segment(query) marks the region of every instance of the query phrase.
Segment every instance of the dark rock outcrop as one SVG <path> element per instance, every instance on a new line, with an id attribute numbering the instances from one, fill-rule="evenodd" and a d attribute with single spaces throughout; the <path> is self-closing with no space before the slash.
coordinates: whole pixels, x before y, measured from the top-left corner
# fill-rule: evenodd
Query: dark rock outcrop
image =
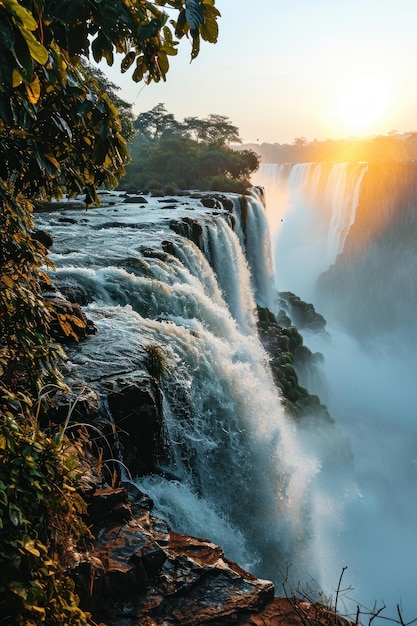
<path id="1" fill-rule="evenodd" d="M 325 318 L 319 313 L 315 309 L 313 305 L 302 300 L 297 296 L 290 292 L 282 292 L 279 294 L 280 298 L 280 305 L 286 311 L 296 327 L 299 329 L 307 329 L 312 330 L 315 332 L 320 332 L 325 330 L 326 322 Z"/>
<path id="2" fill-rule="evenodd" d="M 135 196 L 126 196 L 123 201 L 123 203 L 134 203 L 147 204 L 148 202 L 148 200 L 143 196 L 139 196 L 133 195 Z"/>
<path id="3" fill-rule="evenodd" d="M 261 341 L 266 351 L 270 356 L 270 365 L 275 383 L 282 392 L 284 405 L 292 416 L 299 418 L 310 416 L 318 417 L 329 423 L 334 423 L 325 405 L 321 403 L 318 395 L 310 394 L 306 388 L 299 384 L 299 378 L 297 372 L 297 366 L 313 365 L 314 361 L 321 358 L 320 353 L 312 353 L 303 343 L 303 338 L 287 316 L 285 320 L 290 325 L 281 325 L 272 313 L 266 308 L 258 307 L 258 330 Z"/>
<path id="4" fill-rule="evenodd" d="M 96 528 L 99 521 L 100 530 L 94 542 L 93 557 L 81 562 L 73 571 L 82 608 L 91 612 L 95 621 L 103 621 L 109 626 L 136 626 L 174 624 L 189 625 L 238 623 L 236 618 L 244 613 L 259 612 L 273 599 L 274 587 L 271 582 L 259 580 L 225 557 L 221 549 L 207 540 L 183 535 L 171 531 L 165 522 L 151 514 L 149 502 L 141 492 L 130 484 L 131 502 L 126 488 L 98 490 L 90 502 L 89 513 Z"/>
<path id="5" fill-rule="evenodd" d="M 203 230 L 201 224 L 198 220 L 186 217 L 181 220 L 182 221 L 177 220 L 170 222 L 170 227 L 174 232 L 187 238 L 192 241 L 202 250 L 203 248 Z"/>
<path id="6" fill-rule="evenodd" d="M 88 319 L 79 304 L 69 301 L 59 292 L 44 294 L 45 300 L 51 304 L 52 318 L 50 324 L 50 331 L 52 338 L 59 342 L 64 344 L 85 339 L 88 335 L 93 335 L 97 332 L 97 328 L 92 321 Z"/>
<path id="7" fill-rule="evenodd" d="M 150 376 L 138 376 L 110 381 L 105 385 L 107 406 L 112 418 L 124 462 L 128 467 L 132 475 L 136 476 L 155 471 L 155 464 L 163 455 L 165 447 L 165 437 L 162 413 L 162 398 L 160 390 L 155 380 Z"/>
<path id="8" fill-rule="evenodd" d="M 33 239 L 43 244 L 46 249 L 48 249 L 53 245 L 53 241 L 52 237 L 48 232 L 41 229 L 36 229 L 31 235 L 32 239 Z"/>
<path id="9" fill-rule="evenodd" d="M 309 624 L 316 626 L 348 626 L 349 622 L 321 605 L 303 601 L 293 597 L 279 598 L 274 596 L 274 585 L 270 582 L 256 578 L 225 556 L 221 548 L 206 540 L 173 532 L 164 521 L 152 515 L 152 501 L 130 482 L 115 489 L 97 489 L 90 501 L 88 519 L 96 536 L 89 557 L 81 558 L 72 570 L 81 609 L 90 612 L 94 621 L 104 623 L 108 626 L 164 626 L 171 625 L 194 626 L 198 625 L 215 626 L 295 626 Z"/>

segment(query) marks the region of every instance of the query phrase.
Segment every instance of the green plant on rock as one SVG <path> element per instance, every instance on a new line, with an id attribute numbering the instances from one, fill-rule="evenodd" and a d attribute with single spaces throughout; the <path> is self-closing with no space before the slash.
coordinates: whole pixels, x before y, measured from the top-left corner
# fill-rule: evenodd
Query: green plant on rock
<path id="1" fill-rule="evenodd" d="M 281 316 L 277 318 L 266 308 L 258 307 L 258 329 L 260 337 L 265 349 L 270 357 L 270 366 L 275 384 L 281 390 L 283 398 L 282 402 L 287 410 L 288 414 L 297 419 L 301 419 L 307 416 L 317 416 L 330 423 L 334 423 L 325 405 L 321 404 L 320 399 L 315 395 L 309 393 L 307 389 L 300 385 L 296 368 L 297 354 L 302 358 L 304 363 L 313 364 L 314 360 L 319 358 L 319 354 L 313 354 L 303 343 L 303 339 L 297 328 L 291 325 L 281 326 L 278 322 Z M 285 315 L 285 320 L 291 323 L 290 319 Z"/>
<path id="2" fill-rule="evenodd" d="M 81 518 L 86 509 L 85 502 L 77 492 L 77 482 L 80 475 L 78 457 L 80 453 L 80 445 L 69 441 L 62 431 L 51 437 L 40 430 L 36 420 L 16 419 L 9 411 L 3 415 L 0 427 L 0 555 L 2 566 L 0 570 L 0 625 L 36 626 L 41 624 L 61 626 L 65 624 L 79 626 L 89 624 L 88 615 L 78 608 L 78 599 L 74 592 L 74 584 L 67 572 L 67 567 L 74 562 L 77 546 L 82 537 L 88 537 L 89 533 Z"/>
<path id="3" fill-rule="evenodd" d="M 162 377 L 168 369 L 168 362 L 166 354 L 162 347 L 156 344 L 148 344 L 144 347 L 147 354 L 146 359 L 146 366 L 149 372 L 156 380 L 160 381 Z"/>

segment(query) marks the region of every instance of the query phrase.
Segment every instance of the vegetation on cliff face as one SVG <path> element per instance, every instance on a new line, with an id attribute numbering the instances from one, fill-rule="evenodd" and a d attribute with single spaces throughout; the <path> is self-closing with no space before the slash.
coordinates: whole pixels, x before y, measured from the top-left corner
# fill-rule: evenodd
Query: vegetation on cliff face
<path id="1" fill-rule="evenodd" d="M 77 608 L 78 601 L 60 558 L 66 550 L 75 547 L 81 531 L 77 520 L 84 507 L 77 494 L 76 456 L 67 449 L 68 440 L 61 433 L 46 435 L 40 430 L 36 417 L 40 405 L 47 403 L 52 388 L 64 386 L 55 367 L 60 350 L 49 337 L 51 312 L 41 296 L 39 284 L 41 266 L 47 264 L 46 249 L 32 237 L 32 202 L 36 199 L 48 199 L 85 193 L 86 205 L 99 201 L 95 192 L 98 186 L 114 187 L 123 174 L 128 158 L 123 126 L 114 102 L 101 90 L 99 77 L 82 64 L 91 54 L 96 62 L 105 59 L 111 66 L 116 52 L 122 55 L 121 72 L 133 67 L 132 80 L 147 82 L 165 80 L 169 67 L 168 57 L 177 53 L 178 40 L 185 36 L 190 42 L 191 58 L 198 56 L 201 39 L 214 43 L 217 39 L 217 11 L 214 0 L 132 0 L 55 2 L 48 0 L 1 0 L 0 5 L 0 220 L 0 514 L 1 532 L 0 623 L 30 626 L 37 624 L 86 624 L 89 617 Z M 173 21 L 162 7 L 173 13 Z M 64 326 L 68 320 L 59 319 Z"/>
<path id="2" fill-rule="evenodd" d="M 232 124 L 227 117 L 213 114 L 204 119 L 193 117 L 185 118 L 182 123 L 178 122 L 173 115 L 167 112 L 163 104 L 159 104 L 150 111 L 140 114 L 132 124 L 138 133 L 129 146 L 131 161 L 126 170 L 126 174 L 118 186 L 122 189 L 150 190 L 156 192 L 167 190 L 171 193 L 178 189 L 197 189 L 244 193 L 250 185 L 250 175 L 258 169 L 260 160 L 256 153 L 251 150 L 237 151 L 229 147 L 229 143 L 240 143 L 238 128 Z"/>
<path id="3" fill-rule="evenodd" d="M 303 343 L 303 338 L 283 309 L 281 309 L 278 319 L 266 308 L 258 308 L 259 321 L 258 328 L 261 340 L 267 352 L 270 356 L 270 366 L 275 383 L 282 393 L 283 397 L 283 403 L 289 414 L 298 419 L 302 419 L 306 417 L 319 417 L 330 423 L 334 423 L 325 405 L 321 403 L 318 396 L 310 393 L 299 382 L 297 372 L 297 365 L 313 365 L 315 360 L 320 358 L 320 354 L 311 352 Z M 313 319 L 313 313 L 309 307 L 313 306 L 298 300 L 299 307 L 307 310 Z M 319 314 L 315 314 L 318 320 L 324 320 Z"/>
<path id="4" fill-rule="evenodd" d="M 88 623 L 88 616 L 78 608 L 78 600 L 74 592 L 74 583 L 65 569 L 74 562 L 74 552 L 81 537 L 88 537 L 88 531 L 81 518 L 86 509 L 84 501 L 75 489 L 80 474 L 78 457 L 81 451 L 80 444 L 71 443 L 61 430 L 54 437 L 41 431 L 35 417 L 15 416 L 9 411 L 2 413 L 0 428 L 0 557 L 2 565 L 0 569 L 0 625 L 21 624 L 31 626 L 37 624 L 82 626 Z"/>

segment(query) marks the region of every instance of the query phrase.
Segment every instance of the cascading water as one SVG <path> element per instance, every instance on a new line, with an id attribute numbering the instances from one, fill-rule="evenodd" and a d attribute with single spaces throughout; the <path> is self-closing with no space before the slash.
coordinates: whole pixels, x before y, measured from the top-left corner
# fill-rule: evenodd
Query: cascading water
<path id="1" fill-rule="evenodd" d="M 262 203 L 253 194 L 242 212 L 238 196 L 232 196 L 236 211 L 237 235 L 227 222 L 227 212 L 212 214 L 196 200 L 181 198 L 167 208 L 153 198 L 144 206 L 122 204 L 117 195 L 111 199 L 115 205 L 85 212 L 69 211 L 37 215 L 37 226 L 50 231 L 55 241 L 51 256 L 58 269 L 53 276 L 57 285 L 73 285 L 89 305 L 83 308 L 99 329 L 98 334 L 69 351 L 68 368 L 88 384 L 112 373 L 127 374 L 143 367 L 146 345 L 160 345 L 166 357 L 167 367 L 161 383 L 164 397 L 164 417 L 168 438 L 167 455 L 161 462 L 161 472 L 140 480 L 140 487 L 155 500 L 157 510 L 178 531 L 207 537 L 223 547 L 227 555 L 260 576 L 278 581 L 288 562 L 295 582 L 318 571 L 313 559 L 312 491 L 321 464 L 313 452 L 304 450 L 294 423 L 286 417 L 256 330 L 256 307 L 253 287 L 262 305 L 273 300 L 268 236 Z M 198 235 L 205 255 L 193 242 L 171 230 L 172 223 L 190 222 L 190 216 L 199 223 Z M 243 248 L 253 269 L 251 275 Z"/>
<path id="2" fill-rule="evenodd" d="M 278 291 L 291 291 L 313 304 L 327 320 L 327 335 L 303 334 L 307 346 L 324 354 L 323 371 L 327 388 L 327 397 L 320 396 L 350 439 L 354 456 L 353 472 L 345 484 L 352 480 L 349 499 L 339 489 L 344 483 L 325 471 L 321 478 L 334 496 L 329 507 L 321 491 L 317 496 L 318 508 L 326 511 L 322 525 L 319 513 L 315 517 L 321 537 L 332 541 L 335 548 L 321 579 L 327 589 L 336 586 L 336 572 L 347 566 L 344 583 L 355 587 L 344 599 L 352 608 L 358 603 L 368 608 L 387 606 L 381 615 L 398 619 L 397 603 L 404 621 L 417 617 L 417 540 L 415 526 L 417 515 L 417 424 L 414 391 L 417 370 L 416 347 L 417 343 L 416 296 L 417 254 L 415 244 L 417 233 L 417 197 L 416 168 L 414 164 L 340 164 L 264 165 L 253 179 L 254 183 L 265 187 Z M 332 507 L 339 498 L 340 506 Z"/>
<path id="3" fill-rule="evenodd" d="M 291 290 L 308 302 L 312 297 L 315 279 L 333 264 L 337 255 L 343 248 L 344 242 L 354 217 L 358 201 L 361 181 L 368 165 L 363 163 L 347 167 L 346 163 L 330 166 L 323 164 L 305 163 L 290 167 L 283 165 L 273 168 L 265 166 L 257 176 L 254 181 L 266 189 L 268 213 L 272 235 L 276 243 L 274 250 L 275 271 L 277 283 L 282 291 Z M 304 239 L 299 237 L 299 223 L 303 224 Z"/>

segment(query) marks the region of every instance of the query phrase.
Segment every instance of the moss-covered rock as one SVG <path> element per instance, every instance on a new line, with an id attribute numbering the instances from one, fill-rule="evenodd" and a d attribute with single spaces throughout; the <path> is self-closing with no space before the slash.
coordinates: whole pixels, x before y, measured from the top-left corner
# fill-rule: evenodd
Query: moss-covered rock
<path id="1" fill-rule="evenodd" d="M 320 314 L 316 312 L 313 305 L 302 300 L 297 296 L 291 292 L 280 292 L 280 305 L 282 308 L 282 314 L 280 310 L 280 319 L 283 321 L 286 317 L 286 322 L 290 318 L 296 327 L 302 329 L 304 328 L 318 332 L 325 330 L 326 322 L 325 318 Z"/>
<path id="2" fill-rule="evenodd" d="M 331 424 L 333 421 L 325 405 L 321 403 L 318 396 L 310 394 L 307 389 L 300 385 L 296 369 L 298 363 L 304 366 L 309 364 L 313 365 L 316 360 L 320 358 L 319 354 L 313 353 L 303 343 L 303 338 L 295 326 L 291 325 L 291 320 L 285 315 L 286 320 L 289 320 L 290 324 L 282 327 L 273 313 L 266 308 L 258 307 L 258 330 L 261 341 L 270 358 L 270 365 L 274 381 L 277 386 L 281 390 L 283 397 L 283 403 L 290 415 L 297 419 L 301 419 L 310 416 L 321 417 Z"/>

